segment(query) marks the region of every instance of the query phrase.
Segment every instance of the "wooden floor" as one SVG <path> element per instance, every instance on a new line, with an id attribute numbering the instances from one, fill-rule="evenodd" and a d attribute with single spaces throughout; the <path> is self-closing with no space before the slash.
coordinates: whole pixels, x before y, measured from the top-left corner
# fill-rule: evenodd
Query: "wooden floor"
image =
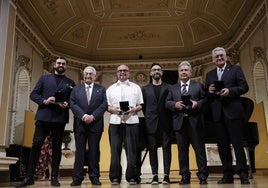
<path id="1" fill-rule="evenodd" d="M 208 180 L 208 185 L 199 185 L 199 182 L 195 175 L 195 172 L 192 173 L 191 185 L 179 185 L 178 182 L 180 179 L 178 172 L 171 172 L 170 179 L 172 184 L 168 185 L 162 185 L 161 183 L 158 185 L 150 185 L 151 179 L 151 175 L 142 175 L 142 180 L 141 184 L 135 185 L 129 185 L 124 179 L 119 186 L 112 186 L 109 181 L 107 173 L 102 173 L 100 179 L 102 186 L 92 186 L 89 180 L 86 177 L 81 186 L 83 188 L 93 187 L 98 188 L 98 187 L 107 188 L 117 187 L 124 188 L 130 187 L 137 188 L 137 187 L 142 188 L 152 187 L 154 188 L 158 187 L 169 188 L 178 188 L 176 187 L 188 188 L 241 188 L 239 187 L 246 188 L 268 188 L 268 170 L 257 170 L 257 172 L 253 174 L 253 178 L 250 179 L 251 185 L 241 185 L 238 176 L 235 176 L 234 184 L 218 185 L 217 180 L 221 178 L 221 174 L 210 174 Z M 32 187 L 45 188 L 50 187 L 50 180 L 44 181 L 35 181 L 35 185 L 29 186 Z M 62 187 L 69 187 L 72 180 L 71 177 L 63 177 L 59 179 Z M 0 187 L 13 187 L 21 182 L 8 182 L 2 183 L 0 181 Z M 159 177 L 160 181 L 162 180 L 160 175 Z"/>

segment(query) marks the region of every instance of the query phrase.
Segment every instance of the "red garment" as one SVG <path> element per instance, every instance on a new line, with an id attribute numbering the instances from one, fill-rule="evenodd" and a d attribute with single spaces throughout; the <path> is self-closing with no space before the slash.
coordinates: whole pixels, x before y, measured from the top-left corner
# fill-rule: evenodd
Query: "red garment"
<path id="1" fill-rule="evenodd" d="M 46 169 L 48 168 L 48 164 L 51 163 L 52 159 L 52 141 L 51 134 L 49 134 L 46 138 L 41 149 L 41 153 L 39 158 L 38 163 L 36 167 L 36 175 L 40 175 L 42 176 L 46 175 Z"/>

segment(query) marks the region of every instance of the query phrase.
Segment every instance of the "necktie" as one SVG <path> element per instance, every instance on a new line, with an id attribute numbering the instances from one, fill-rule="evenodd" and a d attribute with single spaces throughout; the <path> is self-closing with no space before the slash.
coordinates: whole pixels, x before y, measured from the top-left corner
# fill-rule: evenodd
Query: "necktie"
<path id="1" fill-rule="evenodd" d="M 219 69 L 218 70 L 218 80 L 222 80 L 221 79 L 223 73 L 223 69 L 221 68 Z"/>
<path id="2" fill-rule="evenodd" d="M 182 95 L 186 94 L 187 93 L 187 89 L 186 88 L 187 84 L 183 84 L 182 87 Z"/>
<path id="3" fill-rule="evenodd" d="M 87 86 L 86 89 L 87 101 L 89 105 L 90 103 L 90 96 L 91 98 L 90 93 L 90 86 Z"/>

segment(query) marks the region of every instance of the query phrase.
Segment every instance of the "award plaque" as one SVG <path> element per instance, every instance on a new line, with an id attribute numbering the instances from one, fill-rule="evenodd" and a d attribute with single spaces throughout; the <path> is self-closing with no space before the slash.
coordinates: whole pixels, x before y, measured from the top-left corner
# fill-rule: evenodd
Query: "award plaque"
<path id="1" fill-rule="evenodd" d="M 54 96 L 55 98 L 55 103 L 57 104 L 65 102 L 64 101 L 63 93 L 61 92 L 55 92 Z"/>
<path id="2" fill-rule="evenodd" d="M 216 90 L 216 92 L 221 92 L 221 91 L 224 87 L 224 81 L 214 81 L 214 86 Z"/>
<path id="3" fill-rule="evenodd" d="M 186 109 L 187 109 L 191 108 L 192 104 L 191 100 L 189 99 L 191 99 L 191 95 L 182 95 L 181 98 L 183 102 L 183 104 L 184 104 Z"/>
<path id="4" fill-rule="evenodd" d="M 124 114 L 128 111 L 129 111 L 129 102 L 127 101 L 121 101 L 119 102 L 120 106 L 120 111 L 121 109 L 123 115 Z"/>

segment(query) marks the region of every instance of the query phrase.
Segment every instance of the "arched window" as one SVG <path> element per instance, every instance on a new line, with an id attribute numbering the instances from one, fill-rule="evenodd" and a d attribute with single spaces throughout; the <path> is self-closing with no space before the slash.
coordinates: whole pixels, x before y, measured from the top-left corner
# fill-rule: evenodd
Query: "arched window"
<path id="1" fill-rule="evenodd" d="M 11 144 L 21 144 L 23 139 L 24 121 L 25 110 L 29 109 L 29 104 L 30 84 L 30 79 L 28 70 L 24 67 L 20 67 L 16 74 L 15 81 L 15 88 L 13 98 L 12 122 L 11 134 L 10 141 Z"/>

